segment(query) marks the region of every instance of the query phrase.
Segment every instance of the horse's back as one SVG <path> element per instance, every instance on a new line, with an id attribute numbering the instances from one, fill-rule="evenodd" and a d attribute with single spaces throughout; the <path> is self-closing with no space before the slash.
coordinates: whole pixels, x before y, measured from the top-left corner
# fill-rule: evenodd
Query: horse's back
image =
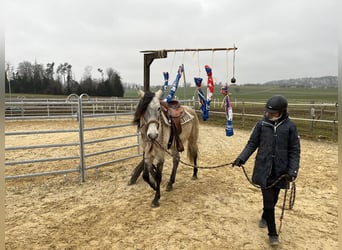
<path id="1" fill-rule="evenodd" d="M 183 142 L 189 139 L 189 137 L 197 137 L 197 138 L 192 138 L 195 139 L 197 141 L 198 136 L 199 130 L 199 120 L 196 112 L 192 107 L 188 106 L 183 106 L 185 113 L 188 113 L 191 119 L 189 121 L 185 121 L 182 125 L 182 130 L 185 131 L 184 135 L 182 131 L 182 134 L 180 136 Z"/>

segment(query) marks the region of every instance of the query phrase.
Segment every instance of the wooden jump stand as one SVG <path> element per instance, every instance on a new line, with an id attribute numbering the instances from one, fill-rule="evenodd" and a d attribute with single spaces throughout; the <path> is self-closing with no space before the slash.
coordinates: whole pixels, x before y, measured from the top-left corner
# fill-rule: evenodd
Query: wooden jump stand
<path id="1" fill-rule="evenodd" d="M 139 51 L 144 54 L 144 91 L 149 91 L 150 89 L 150 66 L 152 63 L 154 59 L 167 58 L 167 53 L 170 52 L 188 52 L 193 51 L 191 52 L 210 51 L 222 51 L 237 50 L 237 46 L 236 48 L 234 44 L 234 47 L 230 48 L 208 48 L 186 49 L 171 49 L 155 50 L 151 50 Z M 133 171 L 130 179 L 127 185 L 131 185 L 136 183 L 136 181 L 142 172 L 144 168 L 144 159 L 142 159 L 138 165 L 137 165 Z"/>

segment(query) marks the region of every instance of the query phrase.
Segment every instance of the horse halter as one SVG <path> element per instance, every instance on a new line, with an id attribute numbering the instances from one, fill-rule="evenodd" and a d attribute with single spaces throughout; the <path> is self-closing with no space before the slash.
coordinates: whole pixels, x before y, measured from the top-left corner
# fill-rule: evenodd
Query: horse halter
<path id="1" fill-rule="evenodd" d="M 144 124 L 147 128 L 150 124 L 155 123 L 157 127 L 157 129 L 159 129 L 159 127 L 160 121 L 155 119 L 152 119 L 147 122 L 146 122 L 144 118 L 143 117 L 145 124 Z"/>
<path id="2" fill-rule="evenodd" d="M 159 128 L 160 120 L 161 113 L 160 108 L 159 106 L 154 112 L 151 112 L 150 114 L 151 119 L 150 119 L 146 121 L 145 117 L 145 113 L 143 116 L 143 119 L 146 127 L 148 128 L 150 124 L 151 124 L 155 123 L 158 131 Z M 152 115 L 151 113 L 152 113 L 154 114 Z M 160 105 L 159 102 L 158 104 Z"/>
<path id="3" fill-rule="evenodd" d="M 152 112 L 147 114 L 147 117 L 145 114 L 142 116 L 142 120 L 143 122 L 142 127 L 146 127 L 144 129 L 146 134 L 146 138 L 147 138 L 152 141 L 156 140 L 159 136 L 160 118 L 160 109 L 158 108 L 157 112 L 156 110 Z M 151 126 L 149 125 L 153 124 L 156 125 L 151 127 Z M 151 119 L 146 119 L 146 118 L 150 118 Z"/>

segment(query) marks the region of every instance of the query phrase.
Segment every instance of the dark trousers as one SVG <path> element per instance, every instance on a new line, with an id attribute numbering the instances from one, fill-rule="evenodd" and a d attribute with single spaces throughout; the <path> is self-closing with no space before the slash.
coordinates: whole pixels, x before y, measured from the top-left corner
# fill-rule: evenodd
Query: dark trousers
<path id="1" fill-rule="evenodd" d="M 263 211 L 262 218 L 266 220 L 268 228 L 268 235 L 271 236 L 276 236 L 278 235 L 276 230 L 275 217 L 275 206 L 277 203 L 279 195 L 280 190 L 279 188 L 271 187 L 273 188 L 265 189 L 260 189 L 262 190 L 263 202 Z"/>

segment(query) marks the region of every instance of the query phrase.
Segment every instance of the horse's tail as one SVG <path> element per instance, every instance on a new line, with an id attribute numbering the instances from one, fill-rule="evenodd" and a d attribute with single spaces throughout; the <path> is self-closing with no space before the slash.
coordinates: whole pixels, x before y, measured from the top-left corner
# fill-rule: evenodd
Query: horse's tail
<path id="1" fill-rule="evenodd" d="M 191 130 L 190 135 L 188 139 L 187 148 L 187 155 L 189 159 L 192 163 L 194 163 L 198 156 L 198 148 L 199 130 L 199 120 L 196 112 L 192 109 L 187 110 L 194 116 L 192 129 Z"/>

